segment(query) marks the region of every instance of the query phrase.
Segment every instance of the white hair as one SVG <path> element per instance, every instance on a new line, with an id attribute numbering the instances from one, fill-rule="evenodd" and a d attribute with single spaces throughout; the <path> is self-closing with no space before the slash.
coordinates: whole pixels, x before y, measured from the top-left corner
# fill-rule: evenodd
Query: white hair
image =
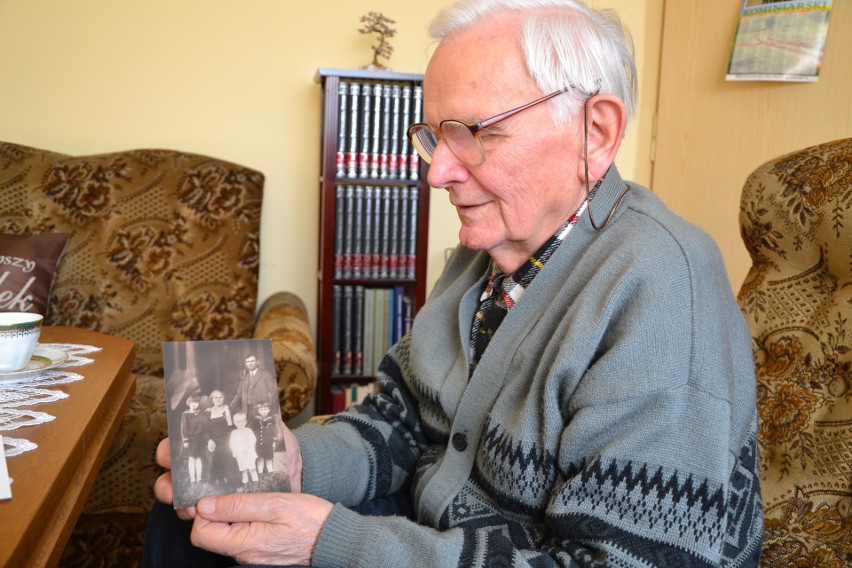
<path id="1" fill-rule="evenodd" d="M 528 13 L 521 26 L 518 38 L 528 71 L 544 95 L 570 85 L 574 86 L 572 95 L 556 97 L 549 102 L 556 124 L 567 123 L 575 116 L 584 99 L 597 92 L 612 94 L 621 99 L 627 109 L 628 117 L 632 118 L 635 112 L 637 93 L 637 76 L 632 38 L 613 10 L 594 10 L 579 0 L 460 0 L 439 13 L 429 27 L 430 37 L 439 42 L 453 34 L 483 23 L 496 16 L 514 11 Z"/>

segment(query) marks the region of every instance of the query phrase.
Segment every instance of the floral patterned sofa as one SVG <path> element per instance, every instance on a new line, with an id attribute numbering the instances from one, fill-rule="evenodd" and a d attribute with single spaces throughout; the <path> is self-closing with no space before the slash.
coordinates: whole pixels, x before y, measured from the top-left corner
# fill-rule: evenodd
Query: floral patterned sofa
<path id="1" fill-rule="evenodd" d="M 766 533 L 761 565 L 769 567 L 796 566 L 846 567 L 852 563 L 852 139 L 843 139 L 807 148 L 772 160 L 756 169 L 747 179 L 741 197 L 741 233 L 754 264 L 737 296 L 752 330 L 758 384 L 759 432 Z"/>
<path id="2" fill-rule="evenodd" d="M 133 368 L 137 380 L 135 397 L 104 463 L 62 559 L 61 566 L 138 566 L 147 513 L 153 500 L 152 484 L 159 472 L 154 459 L 156 445 L 167 432 L 162 357 L 162 341 L 229 339 L 257 337 L 271 337 L 285 421 L 300 412 L 312 398 L 316 377 L 316 360 L 305 308 L 298 296 L 283 292 L 273 295 L 256 309 L 263 174 L 216 158 L 168 150 L 136 150 L 76 157 L 0 141 L 0 233 L 25 234 L 57 232 L 71 235 L 55 274 L 45 324 L 79 326 L 134 340 L 137 353 Z"/>

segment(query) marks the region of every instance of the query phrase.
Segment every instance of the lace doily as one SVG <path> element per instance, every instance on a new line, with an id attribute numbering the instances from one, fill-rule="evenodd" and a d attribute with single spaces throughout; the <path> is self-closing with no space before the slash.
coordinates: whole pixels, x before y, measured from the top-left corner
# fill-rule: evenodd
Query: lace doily
<path id="1" fill-rule="evenodd" d="M 41 371 L 35 371 L 23 381 L 0 383 L 0 432 L 15 430 L 19 428 L 38 425 L 54 420 L 54 416 L 46 412 L 32 410 L 30 407 L 49 403 L 67 398 L 68 394 L 61 390 L 53 388 L 61 385 L 83 380 L 83 376 L 68 369 L 89 364 L 94 360 L 85 356 L 102 350 L 101 348 L 87 345 L 61 343 L 39 344 L 44 347 L 61 350 L 68 354 L 68 359 L 55 368 Z M 6 458 L 37 449 L 37 445 L 26 439 L 10 437 L 3 433 L 3 448 Z"/>

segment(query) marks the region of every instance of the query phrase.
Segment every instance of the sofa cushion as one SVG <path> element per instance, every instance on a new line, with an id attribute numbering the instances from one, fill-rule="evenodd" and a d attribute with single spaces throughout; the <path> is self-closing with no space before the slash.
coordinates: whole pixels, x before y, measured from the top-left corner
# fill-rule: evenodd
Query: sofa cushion
<path id="1" fill-rule="evenodd" d="M 162 376 L 162 341 L 250 337 L 255 311 L 263 174 L 254 170 L 208 156 L 168 150 L 135 150 L 74 157 L 11 143 L 0 143 L 0 232 L 17 233 L 63 232 L 72 235 L 58 269 L 46 324 L 79 326 L 132 339 L 136 346 L 135 372 Z"/>
<path id="2" fill-rule="evenodd" d="M 68 239 L 68 234 L 54 233 L 27 235 L 4 234 L 0 235 L 0 311 L 30 312 L 46 315 L 56 268 L 64 250 Z"/>

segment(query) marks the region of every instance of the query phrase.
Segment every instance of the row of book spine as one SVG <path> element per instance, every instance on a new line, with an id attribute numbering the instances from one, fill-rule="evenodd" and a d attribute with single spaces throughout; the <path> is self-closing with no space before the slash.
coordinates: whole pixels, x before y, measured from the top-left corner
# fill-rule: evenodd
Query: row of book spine
<path id="1" fill-rule="evenodd" d="M 417 228 L 418 220 L 418 187 L 340 185 L 336 186 L 335 205 L 334 279 L 416 279 Z"/>
<path id="2" fill-rule="evenodd" d="M 366 384 L 354 383 L 347 383 L 343 384 L 339 383 L 332 385 L 330 389 L 331 401 L 331 412 L 334 414 L 341 412 L 351 406 L 362 403 L 368 394 L 376 391 L 376 383 L 374 381 Z"/>
<path id="3" fill-rule="evenodd" d="M 410 298 L 406 296 L 402 286 L 385 288 L 356 285 L 333 285 L 332 330 L 333 353 L 332 376 L 374 376 L 387 350 L 409 331 L 413 317 L 413 306 Z"/>
<path id="4" fill-rule="evenodd" d="M 409 143 L 406 132 L 409 125 L 420 121 L 422 112 L 422 87 L 418 85 L 393 83 L 354 82 L 340 81 L 338 92 L 338 141 L 336 157 L 336 177 L 341 178 L 380 179 L 406 179 L 417 180 L 419 176 L 419 157 L 416 151 Z"/>

